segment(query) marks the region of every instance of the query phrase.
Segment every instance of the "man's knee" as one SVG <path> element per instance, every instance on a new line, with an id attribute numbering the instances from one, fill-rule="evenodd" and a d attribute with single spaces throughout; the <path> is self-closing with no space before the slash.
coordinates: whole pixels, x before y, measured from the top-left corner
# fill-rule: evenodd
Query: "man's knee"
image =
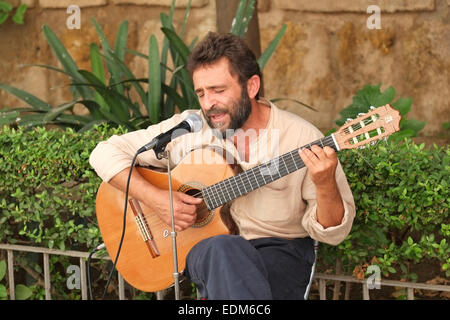
<path id="1" fill-rule="evenodd" d="M 226 250 L 229 248 L 233 248 L 237 246 L 239 247 L 246 246 L 248 245 L 247 240 L 246 240 L 240 236 L 234 235 L 219 235 L 206 239 L 206 245 L 209 249 L 218 250 Z"/>
<path id="2" fill-rule="evenodd" d="M 196 244 L 191 250 L 191 252 L 199 251 L 206 252 L 210 250 L 212 251 L 225 250 L 229 248 L 241 247 L 249 245 L 248 241 L 239 236 L 233 235 L 218 235 L 213 237 L 205 239 Z"/>
<path id="3" fill-rule="evenodd" d="M 221 259 L 229 257 L 230 255 L 234 256 L 240 252 L 247 252 L 253 248 L 249 242 L 243 238 L 239 236 L 235 235 L 220 235 L 205 239 L 196 244 L 190 251 L 187 257 L 188 263 L 192 264 L 205 259 L 210 260 L 212 258 L 214 262 L 217 259 L 221 260 Z"/>

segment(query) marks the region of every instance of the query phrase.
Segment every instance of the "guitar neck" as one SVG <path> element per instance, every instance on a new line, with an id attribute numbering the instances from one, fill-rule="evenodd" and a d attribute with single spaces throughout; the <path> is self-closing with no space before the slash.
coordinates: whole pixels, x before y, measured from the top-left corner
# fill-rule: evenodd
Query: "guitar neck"
<path id="1" fill-rule="evenodd" d="M 202 195 L 209 210 L 212 210 L 225 204 L 239 197 L 249 193 L 263 186 L 279 179 L 306 166 L 300 157 L 297 149 L 270 161 L 243 172 L 237 175 L 205 188 L 201 190 Z M 333 134 L 304 146 L 300 149 L 306 148 L 310 149 L 314 144 L 321 147 L 328 146 L 337 151 L 339 150 L 336 143 Z"/>

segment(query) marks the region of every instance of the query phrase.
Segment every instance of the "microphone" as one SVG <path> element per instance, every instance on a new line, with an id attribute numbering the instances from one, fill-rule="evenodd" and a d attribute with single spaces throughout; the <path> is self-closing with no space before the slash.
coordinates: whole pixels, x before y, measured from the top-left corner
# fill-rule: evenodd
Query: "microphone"
<path id="1" fill-rule="evenodd" d="M 153 149 L 157 150 L 163 148 L 170 142 L 174 139 L 182 135 L 192 132 L 197 132 L 201 130 L 203 126 L 203 122 L 201 118 L 198 114 L 193 113 L 188 115 L 185 120 L 180 123 L 176 126 L 166 132 L 161 134 L 156 137 L 151 141 L 142 147 L 137 151 L 137 154 Z"/>

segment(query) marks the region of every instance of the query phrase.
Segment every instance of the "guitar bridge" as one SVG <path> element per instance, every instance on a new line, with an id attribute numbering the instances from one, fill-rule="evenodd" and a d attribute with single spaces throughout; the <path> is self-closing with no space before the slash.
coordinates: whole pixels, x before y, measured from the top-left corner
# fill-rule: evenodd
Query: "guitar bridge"
<path id="1" fill-rule="evenodd" d="M 138 201 L 134 199 L 130 199 L 129 202 L 132 210 L 139 230 L 143 239 L 147 246 L 153 259 L 161 255 L 158 250 L 150 229 L 148 225 L 141 207 Z"/>

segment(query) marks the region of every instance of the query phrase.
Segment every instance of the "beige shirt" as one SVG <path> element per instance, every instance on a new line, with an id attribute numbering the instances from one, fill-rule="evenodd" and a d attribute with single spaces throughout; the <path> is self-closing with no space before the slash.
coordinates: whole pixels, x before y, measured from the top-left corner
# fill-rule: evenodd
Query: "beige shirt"
<path id="1" fill-rule="evenodd" d="M 340 163 L 335 174 L 345 211 L 341 225 L 325 228 L 317 221 L 316 189 L 308 174 L 307 168 L 303 168 L 234 200 L 231 206 L 231 215 L 239 228 L 241 236 L 247 239 L 266 237 L 299 238 L 309 236 L 320 242 L 336 245 L 343 241 L 350 231 L 355 214 L 355 207 L 353 197 Z M 167 147 L 171 154 L 171 166 L 175 167 L 192 149 L 213 145 L 221 147 L 233 155 L 244 171 L 308 144 L 323 137 L 320 131 L 311 124 L 298 116 L 278 108 L 274 104 L 266 102 L 271 108 L 270 119 L 266 129 L 254 134 L 250 141 L 248 162 L 240 158 L 236 148 L 230 140 L 216 137 L 205 121 L 201 131 L 184 135 L 173 140 Z M 130 166 L 133 157 L 138 149 L 150 141 L 155 136 L 170 129 L 186 118 L 189 113 L 202 114 L 200 110 L 188 110 L 149 128 L 128 133 L 121 136 L 113 136 L 108 140 L 99 143 L 90 156 L 90 163 L 100 177 L 107 182 L 118 173 Z M 138 155 L 137 163 L 142 166 L 166 167 L 165 160 L 157 160 L 152 150 Z"/>

